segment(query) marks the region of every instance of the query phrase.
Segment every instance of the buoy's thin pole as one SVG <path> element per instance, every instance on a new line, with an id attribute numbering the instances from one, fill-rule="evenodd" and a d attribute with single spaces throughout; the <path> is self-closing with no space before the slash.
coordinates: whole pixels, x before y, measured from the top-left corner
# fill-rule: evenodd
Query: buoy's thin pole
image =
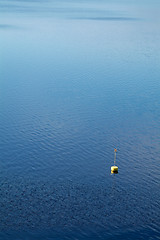
<path id="1" fill-rule="evenodd" d="M 117 149 L 115 147 L 114 152 L 114 167 L 116 163 L 116 155 Z"/>

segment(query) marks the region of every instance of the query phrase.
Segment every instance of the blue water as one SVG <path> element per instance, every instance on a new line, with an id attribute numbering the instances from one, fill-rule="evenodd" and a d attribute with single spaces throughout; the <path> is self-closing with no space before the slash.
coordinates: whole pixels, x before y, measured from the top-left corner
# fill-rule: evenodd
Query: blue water
<path id="1" fill-rule="evenodd" d="M 91 239 L 95 240 L 136 239 L 160 239 L 160 82 L 160 3 L 155 0 L 140 1 L 92 0 L 40 1 L 22 0 L 0 0 L 0 239 L 4 240 L 37 239 L 49 240 L 54 239 L 58 240 L 69 239 L 80 240 Z M 109 168 L 113 165 L 114 155 L 114 146 L 118 149 L 117 156 L 118 174 L 112 176 Z"/>

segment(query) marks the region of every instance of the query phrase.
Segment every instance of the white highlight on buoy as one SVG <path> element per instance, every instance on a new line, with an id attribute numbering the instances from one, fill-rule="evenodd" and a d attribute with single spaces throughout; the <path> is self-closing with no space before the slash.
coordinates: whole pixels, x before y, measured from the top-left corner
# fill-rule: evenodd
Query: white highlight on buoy
<path id="1" fill-rule="evenodd" d="M 116 157 L 117 149 L 115 147 L 114 152 L 114 166 L 111 166 L 111 173 L 118 173 L 118 166 L 116 166 Z"/>

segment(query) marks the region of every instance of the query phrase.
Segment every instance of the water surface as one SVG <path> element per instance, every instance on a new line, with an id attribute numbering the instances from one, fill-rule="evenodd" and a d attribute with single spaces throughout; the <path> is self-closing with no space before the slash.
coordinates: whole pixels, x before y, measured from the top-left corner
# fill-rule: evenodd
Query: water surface
<path id="1" fill-rule="evenodd" d="M 159 66 L 160 60 L 160 6 L 158 1 L 96 1 L 71 1 L 18 1 L 0 0 L 0 7 L 0 184 L 0 239 L 132 239 L 160 239 L 160 210 L 159 206 L 160 156 L 160 70 Z M 110 168 L 113 163 L 113 152 L 115 146 L 118 150 L 117 162 L 120 172 L 116 175 L 110 175 Z"/>

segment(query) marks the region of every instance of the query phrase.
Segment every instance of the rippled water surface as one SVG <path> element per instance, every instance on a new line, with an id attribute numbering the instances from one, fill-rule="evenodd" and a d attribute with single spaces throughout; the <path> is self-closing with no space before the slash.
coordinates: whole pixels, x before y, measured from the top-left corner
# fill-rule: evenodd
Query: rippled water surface
<path id="1" fill-rule="evenodd" d="M 25 0 L 0 0 L 0 239 L 4 240 L 11 239 L 17 240 L 22 239 L 54 239 L 58 240 L 69 239 L 81 240 L 90 239 L 125 239 L 160 239 L 160 83 L 160 3 L 155 0 L 138 1 L 94 0 L 39 1 Z M 118 150 L 117 155 L 118 174 L 112 176 L 109 169 L 113 164 L 113 151 L 115 146 Z"/>

